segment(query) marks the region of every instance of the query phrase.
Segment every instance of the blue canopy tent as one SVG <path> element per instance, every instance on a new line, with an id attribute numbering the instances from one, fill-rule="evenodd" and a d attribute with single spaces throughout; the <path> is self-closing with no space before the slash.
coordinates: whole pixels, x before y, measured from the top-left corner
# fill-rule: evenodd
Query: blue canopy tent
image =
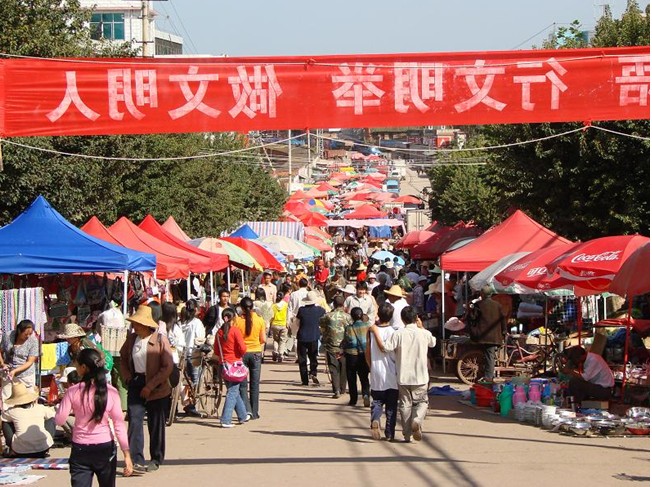
<path id="1" fill-rule="evenodd" d="M 228 236 L 233 237 L 241 237 L 247 239 L 258 239 L 259 235 L 247 224 L 244 224 L 235 231 Z"/>
<path id="2" fill-rule="evenodd" d="M 392 236 L 391 228 L 388 226 L 369 226 L 369 234 L 370 238 L 391 238 Z"/>
<path id="3" fill-rule="evenodd" d="M 154 255 L 114 245 L 91 236 L 72 225 L 49 204 L 43 196 L 38 196 L 34 202 L 20 215 L 10 223 L 0 229 L 0 273 L 11 274 L 47 274 L 97 272 L 145 271 L 155 269 L 156 260 Z"/>

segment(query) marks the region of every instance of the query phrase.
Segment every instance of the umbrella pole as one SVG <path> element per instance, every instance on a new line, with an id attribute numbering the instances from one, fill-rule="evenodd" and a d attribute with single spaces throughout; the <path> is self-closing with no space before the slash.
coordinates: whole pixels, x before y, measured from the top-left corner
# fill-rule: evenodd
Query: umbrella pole
<path id="1" fill-rule="evenodd" d="M 633 297 L 629 297 L 629 302 L 627 319 L 626 330 L 626 336 L 624 349 L 623 366 L 623 378 L 621 388 L 621 398 L 624 399 L 624 395 L 626 386 L 627 378 L 627 365 L 629 357 L 629 343 L 630 337 L 631 319 L 633 304 Z"/>
<path id="2" fill-rule="evenodd" d="M 577 318 L 578 338 L 578 345 L 582 346 L 582 312 L 581 297 L 577 297 L 576 302 L 576 314 Z"/>
<path id="3" fill-rule="evenodd" d="M 231 287 L 231 277 L 230 264 L 227 268 L 226 279 L 227 277 L 227 288 L 230 293 Z"/>
<path id="4" fill-rule="evenodd" d="M 215 304 L 214 288 L 213 275 L 213 270 L 211 270 L 209 274 L 210 284 L 210 286 L 211 306 Z"/>
<path id="5" fill-rule="evenodd" d="M 191 273 L 189 273 L 187 281 L 187 299 L 190 300 L 191 298 L 191 283 L 190 285 L 191 277 Z"/>
<path id="6" fill-rule="evenodd" d="M 123 316 L 126 317 L 128 309 L 127 310 L 128 302 L 128 279 L 129 271 L 125 269 L 123 279 Z"/>

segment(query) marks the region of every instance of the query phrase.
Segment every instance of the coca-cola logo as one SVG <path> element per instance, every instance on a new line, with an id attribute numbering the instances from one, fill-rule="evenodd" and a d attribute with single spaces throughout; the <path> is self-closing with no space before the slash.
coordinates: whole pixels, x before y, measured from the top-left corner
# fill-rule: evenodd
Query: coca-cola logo
<path id="1" fill-rule="evenodd" d="M 531 277 L 541 275 L 543 275 L 547 273 L 547 271 L 546 267 L 536 267 L 529 270 L 526 275 L 527 277 Z"/>
<path id="2" fill-rule="evenodd" d="M 619 259 L 622 251 L 618 250 L 616 251 L 606 251 L 599 254 L 587 254 L 581 253 L 573 257 L 571 260 L 572 263 L 586 263 L 593 262 L 614 261 Z"/>
<path id="3" fill-rule="evenodd" d="M 530 263 L 531 262 L 525 262 L 521 264 L 517 264 L 513 265 L 507 269 L 507 272 L 513 272 L 520 271 L 526 268 L 527 268 Z"/>

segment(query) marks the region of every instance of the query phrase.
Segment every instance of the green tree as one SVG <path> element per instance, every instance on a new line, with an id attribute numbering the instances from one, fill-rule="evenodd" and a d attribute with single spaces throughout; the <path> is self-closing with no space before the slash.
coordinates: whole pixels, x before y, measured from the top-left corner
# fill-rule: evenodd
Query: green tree
<path id="1" fill-rule="evenodd" d="M 0 174 L 0 224 L 7 223 L 25 209 L 37 195 L 42 194 L 72 223 L 80 225 L 96 214 L 104 223 L 113 223 L 119 216 L 127 216 L 137 222 L 149 212 L 160 220 L 172 215 L 193 235 L 214 235 L 233 226 L 240 220 L 273 218 L 279 215 L 286 198 L 278 183 L 253 162 L 234 156 L 223 156 L 199 159 L 155 161 L 151 162 L 111 160 L 119 158 L 142 159 L 191 157 L 203 153 L 215 153 L 244 147 L 243 138 L 226 134 L 159 134 L 138 136 L 46 137 L 16 138 L 2 144 L 4 169 Z M 127 43 L 115 45 L 90 40 L 89 24 L 91 11 L 81 8 L 77 0 L 2 0 L 3 14 L 0 18 L 0 52 L 16 55 L 44 57 L 133 56 L 139 52 Z M 110 159 L 93 159 L 64 155 L 60 153 L 95 155 Z M 46 151 L 37 151 L 24 146 L 38 147 Z"/>
<path id="2" fill-rule="evenodd" d="M 461 212 L 450 216 L 451 221 L 457 216 L 479 220 L 488 210 L 501 214 L 514 207 L 521 208 L 543 224 L 568 238 L 585 240 L 611 234 L 639 233 L 649 235 L 649 189 L 650 171 L 649 142 L 590 129 L 582 132 L 526 145 L 513 146 L 493 152 L 487 157 L 491 162 L 480 175 L 484 184 L 489 185 L 497 196 L 493 209 L 480 209 L 476 215 L 469 215 L 466 209 L 475 207 L 475 193 L 467 191 L 468 205 L 461 201 L 454 206 Z M 649 45 L 649 5 L 643 16 L 635 0 L 630 0 L 621 19 L 613 19 L 608 9 L 598 22 L 590 45 L 594 47 Z M 572 130 L 582 126 L 576 123 L 496 125 L 480 127 L 481 144 L 493 146 L 535 139 Z M 568 27 L 559 29 L 554 39 L 544 44 L 546 48 L 587 47 L 579 22 Z M 649 137 L 649 120 L 634 121 L 600 122 L 601 127 L 623 133 Z"/>

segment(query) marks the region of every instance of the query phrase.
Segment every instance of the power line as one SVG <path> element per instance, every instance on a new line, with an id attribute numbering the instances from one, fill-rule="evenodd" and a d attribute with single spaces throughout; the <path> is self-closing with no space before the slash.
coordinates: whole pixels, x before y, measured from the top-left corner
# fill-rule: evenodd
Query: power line
<path id="1" fill-rule="evenodd" d="M 199 54 L 198 50 L 195 45 L 188 31 L 185 26 L 185 25 L 174 4 L 172 0 L 169 0 L 170 5 L 171 5 L 173 10 L 179 20 L 180 24 L 190 43 L 191 44 L 195 54 Z"/>

